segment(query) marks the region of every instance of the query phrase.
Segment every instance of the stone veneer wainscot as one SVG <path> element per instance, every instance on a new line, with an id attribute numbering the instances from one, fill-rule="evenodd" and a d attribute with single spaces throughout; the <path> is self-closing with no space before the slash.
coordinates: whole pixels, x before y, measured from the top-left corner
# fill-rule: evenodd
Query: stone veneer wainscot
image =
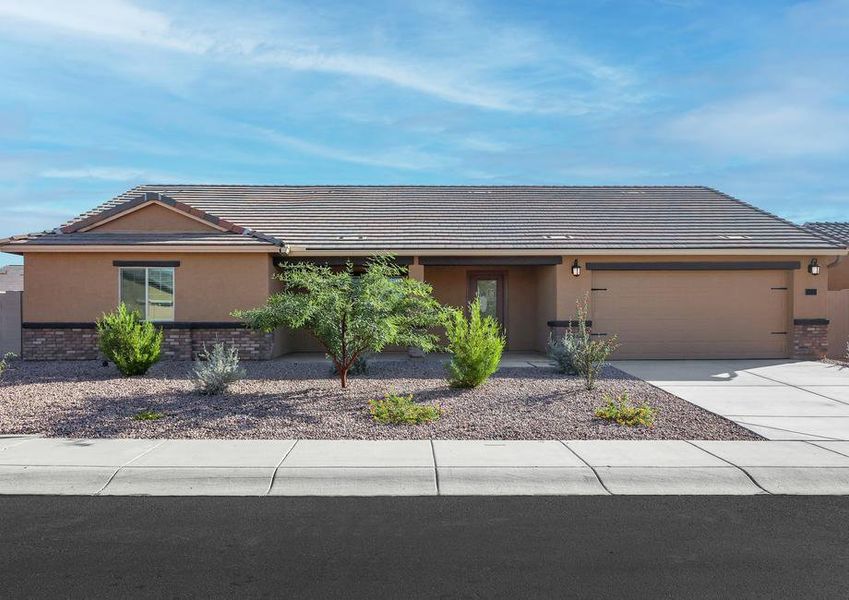
<path id="1" fill-rule="evenodd" d="M 207 348 L 219 341 L 237 346 L 241 359 L 250 360 L 271 359 L 273 350 L 273 335 L 248 329 L 238 323 L 163 323 L 164 336 L 161 356 L 165 360 L 193 360 L 206 344 Z M 97 334 L 93 324 L 24 323 L 22 333 L 22 358 L 26 360 L 95 360 L 101 358 L 97 345 Z"/>

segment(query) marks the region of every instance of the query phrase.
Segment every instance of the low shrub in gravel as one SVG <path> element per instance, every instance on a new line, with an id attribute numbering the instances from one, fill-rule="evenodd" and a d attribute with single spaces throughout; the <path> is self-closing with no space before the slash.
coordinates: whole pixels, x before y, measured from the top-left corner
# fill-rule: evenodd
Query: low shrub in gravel
<path id="1" fill-rule="evenodd" d="M 196 388 L 201 394 L 210 395 L 216 395 L 225 392 L 230 384 L 245 377 L 246 372 L 240 365 L 240 360 L 238 350 L 235 346 L 222 343 L 214 343 L 211 351 L 204 346 L 198 357 L 201 362 L 194 368 L 194 381 Z"/>
<path id="2" fill-rule="evenodd" d="M 588 312 L 588 300 L 586 296 L 582 302 L 578 301 L 576 311 L 577 331 L 568 330 L 558 345 L 558 351 L 562 352 L 560 359 L 564 367 L 571 370 L 576 374 L 584 378 L 586 390 L 592 390 L 595 386 L 596 380 L 604 367 L 609 357 L 619 346 L 615 335 L 604 339 L 592 337 L 587 326 Z"/>
<path id="3" fill-rule="evenodd" d="M 628 393 L 625 392 L 614 398 L 609 395 L 604 396 L 605 404 L 595 410 L 595 415 L 600 418 L 615 422 L 620 425 L 631 427 L 638 426 L 652 427 L 654 423 L 655 411 L 646 403 L 636 406 L 631 404 Z"/>
<path id="4" fill-rule="evenodd" d="M 569 375 L 579 375 L 573 363 L 573 358 L 576 352 L 576 341 L 574 336 L 571 331 L 567 331 L 561 338 L 557 338 L 550 336 L 547 348 L 548 357 L 553 361 L 558 372 Z"/>
<path id="5" fill-rule="evenodd" d="M 374 421 L 386 424 L 420 424 L 438 420 L 443 410 L 437 405 L 433 404 L 425 405 L 414 403 L 412 393 L 406 396 L 390 393 L 380 400 L 369 400 L 369 405 L 371 414 Z"/>
<path id="6" fill-rule="evenodd" d="M 122 302 L 114 312 L 103 314 L 96 324 L 100 350 L 106 359 L 114 363 L 120 372 L 125 376 L 143 375 L 159 360 L 163 336 L 162 331 L 158 329 L 150 322 L 143 321 L 139 313 L 129 310 Z"/>
<path id="7" fill-rule="evenodd" d="M 139 421 L 152 421 L 161 419 L 165 417 L 165 414 L 161 412 L 147 409 L 140 411 L 133 416 L 133 419 Z"/>
<path id="8" fill-rule="evenodd" d="M 476 297 L 470 304 L 468 319 L 461 310 L 453 308 L 446 309 L 443 322 L 449 342 L 448 349 L 452 356 L 448 369 L 448 379 L 450 387 L 461 388 L 471 388 L 479 386 L 498 370 L 506 339 L 497 320 L 489 316 L 482 315 L 481 310 L 480 299 Z"/>
<path id="9" fill-rule="evenodd" d="M 0 360 L 0 379 L 8 368 L 10 363 L 13 359 L 17 357 L 17 355 L 11 352 L 7 352 Z"/>

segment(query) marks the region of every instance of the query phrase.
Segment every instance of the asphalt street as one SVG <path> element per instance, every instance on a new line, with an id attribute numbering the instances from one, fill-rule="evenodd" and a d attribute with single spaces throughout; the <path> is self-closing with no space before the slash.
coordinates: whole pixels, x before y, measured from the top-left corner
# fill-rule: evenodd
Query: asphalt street
<path id="1" fill-rule="evenodd" d="M 254 598 L 787 598 L 849 598 L 849 497 L 501 497 L 261 498 L 0 497 L 0 591 L 3 598 L 55 597 L 82 598 Z"/>

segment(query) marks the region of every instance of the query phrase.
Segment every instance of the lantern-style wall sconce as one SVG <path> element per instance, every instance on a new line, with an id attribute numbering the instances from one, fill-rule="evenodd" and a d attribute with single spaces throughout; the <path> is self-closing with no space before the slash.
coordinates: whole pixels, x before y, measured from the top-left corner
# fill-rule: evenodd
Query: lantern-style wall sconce
<path id="1" fill-rule="evenodd" d="M 821 268 L 816 258 L 812 258 L 808 266 L 808 272 L 815 276 L 820 274 Z"/>
<path id="2" fill-rule="evenodd" d="M 574 277 L 576 277 L 580 276 L 581 272 L 582 269 L 577 260 L 578 259 L 575 259 L 572 266 L 571 267 L 571 272 Z"/>

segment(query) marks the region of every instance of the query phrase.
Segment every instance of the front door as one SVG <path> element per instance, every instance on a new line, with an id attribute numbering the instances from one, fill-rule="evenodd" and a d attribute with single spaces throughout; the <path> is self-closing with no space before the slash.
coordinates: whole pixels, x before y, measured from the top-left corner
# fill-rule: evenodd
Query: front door
<path id="1" fill-rule="evenodd" d="M 481 272 L 471 271 L 469 275 L 467 301 L 472 302 L 476 296 L 480 298 L 481 311 L 483 315 L 492 317 L 498 320 L 505 329 L 504 292 L 504 272 Z"/>

